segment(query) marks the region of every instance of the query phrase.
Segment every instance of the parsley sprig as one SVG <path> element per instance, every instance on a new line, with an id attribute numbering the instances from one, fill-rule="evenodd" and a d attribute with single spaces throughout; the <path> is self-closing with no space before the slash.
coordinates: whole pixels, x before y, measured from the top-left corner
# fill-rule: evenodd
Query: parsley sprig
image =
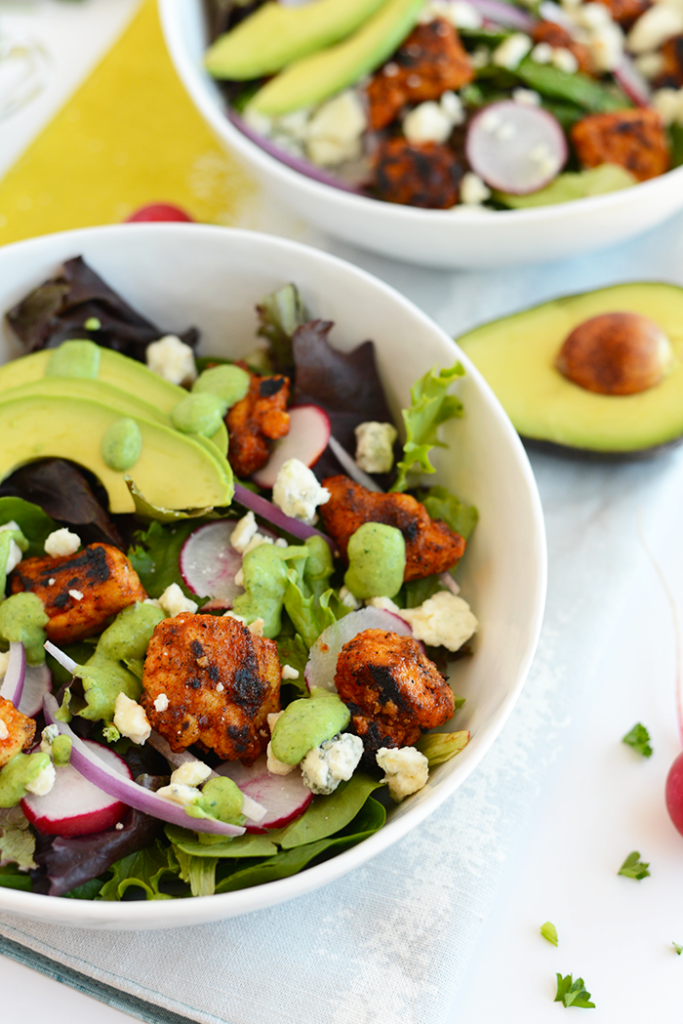
<path id="1" fill-rule="evenodd" d="M 541 934 L 547 941 L 557 947 L 558 945 L 558 937 L 556 927 L 549 920 L 540 927 Z"/>
<path id="2" fill-rule="evenodd" d="M 683 952 L 683 946 L 680 945 L 672 941 L 672 945 L 676 953 L 676 954 L 680 956 Z"/>
<path id="3" fill-rule="evenodd" d="M 638 880 L 642 880 L 650 875 L 649 869 L 649 863 L 641 862 L 639 851 L 634 851 L 627 856 L 618 873 L 620 875 Z"/>
<path id="4" fill-rule="evenodd" d="M 652 755 L 653 750 L 650 744 L 650 736 L 648 731 L 641 723 L 637 723 L 622 739 L 623 743 L 630 746 L 644 757 L 648 758 Z"/>
<path id="5" fill-rule="evenodd" d="M 554 1001 L 562 1003 L 566 1009 L 571 1006 L 582 1008 L 594 1008 L 595 1004 L 590 1001 L 592 995 L 585 989 L 583 979 L 579 978 L 574 982 L 571 974 L 564 977 L 559 973 L 557 973 L 557 992 Z"/>

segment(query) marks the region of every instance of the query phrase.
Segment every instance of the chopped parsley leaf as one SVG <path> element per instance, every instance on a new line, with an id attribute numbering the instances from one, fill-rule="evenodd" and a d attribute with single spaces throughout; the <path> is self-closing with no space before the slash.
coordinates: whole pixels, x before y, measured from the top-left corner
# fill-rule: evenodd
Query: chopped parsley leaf
<path id="1" fill-rule="evenodd" d="M 630 746 L 644 757 L 649 758 L 654 751 L 650 745 L 650 736 L 647 729 L 641 723 L 637 723 L 622 739 L 622 742 Z"/>
<path id="2" fill-rule="evenodd" d="M 642 880 L 646 877 L 650 876 L 649 867 L 649 863 L 640 862 L 640 855 L 638 851 L 633 851 L 625 860 L 617 874 L 638 880 Z"/>
<path id="3" fill-rule="evenodd" d="M 683 952 L 683 946 L 676 944 L 678 943 L 672 942 L 672 944 L 676 953 L 680 956 Z"/>
<path id="4" fill-rule="evenodd" d="M 582 978 L 578 978 L 575 983 L 571 974 L 563 978 L 561 974 L 557 972 L 557 992 L 554 1001 L 562 1003 L 566 1009 L 571 1006 L 582 1008 L 594 1008 L 595 1004 L 590 1001 L 591 995 L 584 987 L 584 982 Z"/>
<path id="5" fill-rule="evenodd" d="M 558 937 L 556 927 L 549 921 L 540 926 L 541 935 L 549 942 L 558 947 Z"/>

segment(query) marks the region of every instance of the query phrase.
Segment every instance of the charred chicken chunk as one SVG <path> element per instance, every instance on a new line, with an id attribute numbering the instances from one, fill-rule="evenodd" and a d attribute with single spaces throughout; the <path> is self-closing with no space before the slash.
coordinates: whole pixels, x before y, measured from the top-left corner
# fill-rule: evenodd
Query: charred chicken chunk
<path id="1" fill-rule="evenodd" d="M 465 539 L 450 529 L 443 521 L 432 520 L 422 504 L 407 494 L 396 493 L 384 494 L 372 492 L 344 475 L 324 479 L 323 484 L 330 492 L 330 500 L 319 509 L 326 530 L 334 539 L 345 557 L 349 539 L 364 522 L 378 522 L 397 528 L 403 535 L 406 546 L 405 582 L 422 578 L 451 569 L 464 554 Z"/>
<path id="2" fill-rule="evenodd" d="M 249 393 L 229 410 L 226 420 L 229 434 L 229 446 L 228 459 L 237 476 L 246 477 L 262 467 L 268 461 L 273 441 L 285 436 L 289 429 L 289 415 L 286 410 L 290 391 L 289 379 L 284 376 L 262 377 L 252 373 Z"/>
<path id="3" fill-rule="evenodd" d="M 576 123 L 571 130 L 571 139 L 582 166 L 590 169 L 604 163 L 620 164 L 633 174 L 638 181 L 644 181 L 664 173 L 669 169 L 670 163 L 669 147 L 663 123 L 658 112 L 650 108 L 639 108 L 607 113 L 590 114 Z"/>
<path id="4" fill-rule="evenodd" d="M 541 21 L 533 28 L 532 37 L 535 43 L 547 43 L 554 49 L 560 48 L 565 49 L 572 53 L 576 59 L 580 71 L 591 76 L 595 70 L 588 47 L 574 40 L 568 31 L 557 23 L 549 21 Z"/>
<path id="5" fill-rule="evenodd" d="M 652 83 L 655 89 L 670 88 L 678 90 L 683 86 L 683 35 L 677 35 L 664 43 L 660 51 L 663 63 L 662 69 Z"/>
<path id="6" fill-rule="evenodd" d="M 411 143 L 402 138 L 397 137 L 386 140 L 379 145 L 374 162 L 374 188 L 379 198 L 385 201 L 424 208 L 449 209 L 458 203 L 459 186 L 464 170 L 455 153 L 446 145 L 433 142 Z"/>
<path id="7" fill-rule="evenodd" d="M 15 708 L 11 701 L 0 697 L 0 768 L 4 767 L 17 754 L 31 745 L 36 729 L 36 724 L 34 720 L 26 716 Z"/>
<path id="8" fill-rule="evenodd" d="M 652 0 L 597 0 L 607 7 L 613 20 L 625 28 L 629 28 L 642 14 L 652 6 Z"/>
<path id="9" fill-rule="evenodd" d="M 406 104 L 439 99 L 444 91 L 457 90 L 471 81 L 475 75 L 472 65 L 455 28 L 444 19 L 438 18 L 428 23 L 416 27 L 390 61 L 372 78 L 367 88 L 370 129 L 377 130 L 384 128 L 394 120 Z"/>
<path id="10" fill-rule="evenodd" d="M 363 741 L 366 754 L 374 755 L 381 747 L 399 747 L 413 744 L 423 732 L 443 724 L 454 715 L 454 699 L 452 691 L 433 663 L 423 653 L 420 644 L 411 637 L 372 628 L 360 633 L 342 647 L 337 663 L 335 682 L 339 694 L 350 710 L 352 728 Z"/>
<path id="11" fill-rule="evenodd" d="M 95 543 L 72 555 L 57 557 L 36 557 L 23 560 L 10 576 L 12 593 L 29 592 L 36 594 L 42 601 L 49 619 L 46 629 L 48 639 L 58 644 L 73 642 L 99 632 L 106 620 L 130 605 L 147 597 L 137 574 L 124 554 L 113 546 L 101 543 Z"/>
<path id="12" fill-rule="evenodd" d="M 281 673 L 276 642 L 254 636 L 237 620 L 230 617 L 182 613 L 158 624 L 148 647 L 144 668 L 142 704 L 153 728 L 165 737 L 174 751 L 179 752 L 194 744 L 213 751 L 223 760 L 241 760 L 246 765 L 251 765 L 266 748 L 269 738 L 267 715 L 279 711 Z"/>

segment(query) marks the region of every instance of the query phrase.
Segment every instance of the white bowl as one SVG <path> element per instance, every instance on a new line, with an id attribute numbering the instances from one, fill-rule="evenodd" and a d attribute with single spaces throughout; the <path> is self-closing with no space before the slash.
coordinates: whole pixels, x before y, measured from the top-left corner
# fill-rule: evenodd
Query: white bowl
<path id="1" fill-rule="evenodd" d="M 63 260 L 80 254 L 135 307 L 165 329 L 180 330 L 192 324 L 201 328 L 203 352 L 237 356 L 254 347 L 256 302 L 286 281 L 296 282 L 312 315 L 335 321 L 331 343 L 347 350 L 369 337 L 375 341 L 379 368 L 395 411 L 408 402 L 410 385 L 433 365 L 448 366 L 459 356 L 468 369 L 457 390 L 465 405 L 465 417 L 448 425 L 449 452 L 440 451 L 438 480 L 479 508 L 480 520 L 462 566 L 461 585 L 481 623 L 474 657 L 455 663 L 452 686 L 468 700 L 450 727 L 471 730 L 472 741 L 458 757 L 433 771 L 427 788 L 391 812 L 386 827 L 359 845 L 292 878 L 228 894 L 173 901 L 114 903 L 62 899 L 0 888 L 0 910 L 59 924 L 83 927 L 129 929 L 171 927 L 224 918 L 278 903 L 331 881 L 388 847 L 438 808 L 469 775 L 497 737 L 520 692 L 536 646 L 545 595 L 546 565 L 542 514 L 533 476 L 521 443 L 493 393 L 446 334 L 398 293 L 364 272 L 318 251 L 269 236 L 202 226 L 162 224 L 94 228 L 43 237 L 0 248 L 0 310 L 6 311 L 33 287 L 53 275 Z M 3 324 L 0 357 L 3 361 L 18 353 Z"/>
<path id="2" fill-rule="evenodd" d="M 267 189 L 316 227 L 360 247 L 392 258 L 434 267 L 488 268 L 564 259 L 619 242 L 658 224 L 683 207 L 683 167 L 620 192 L 532 210 L 495 211 L 461 206 L 449 211 L 426 210 L 386 203 L 342 191 L 317 182 L 282 164 L 244 136 L 225 116 L 226 102 L 218 87 L 204 69 L 202 59 L 208 41 L 203 0 L 158 0 L 165 38 L 178 75 L 198 109 L 225 148 L 235 154 Z"/>

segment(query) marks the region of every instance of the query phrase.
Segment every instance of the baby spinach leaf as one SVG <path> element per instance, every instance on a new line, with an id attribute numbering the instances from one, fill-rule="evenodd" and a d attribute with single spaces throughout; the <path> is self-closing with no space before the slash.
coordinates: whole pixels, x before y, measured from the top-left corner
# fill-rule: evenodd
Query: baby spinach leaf
<path id="1" fill-rule="evenodd" d="M 334 793 L 328 796 L 316 797 L 302 816 L 284 828 L 277 842 L 284 849 L 290 849 L 334 835 L 349 824 L 359 812 L 372 792 L 383 784 L 379 781 L 358 771 L 348 782 L 342 782 Z"/>
<path id="2" fill-rule="evenodd" d="M 432 447 L 446 447 L 437 437 L 438 427 L 449 419 L 462 416 L 463 406 L 456 397 L 447 394 L 448 389 L 455 380 L 464 375 L 464 369 L 458 361 L 452 368 L 438 370 L 434 368 L 417 381 L 411 389 L 411 407 L 402 411 L 406 432 L 406 439 L 403 451 L 403 458 L 397 465 L 397 478 L 391 490 L 402 491 L 406 489 L 408 473 L 415 467 L 423 473 L 434 473 L 435 469 L 428 458 Z"/>
<path id="3" fill-rule="evenodd" d="M 20 871 L 16 864 L 0 867 L 0 887 L 15 889 L 30 892 L 32 891 L 32 884 L 30 874 Z"/>
<path id="4" fill-rule="evenodd" d="M 278 852 L 272 837 L 275 833 L 268 834 L 246 834 L 229 839 L 221 836 L 212 838 L 213 842 L 199 841 L 195 832 L 173 825 L 167 825 L 165 829 L 166 835 L 176 848 L 194 857 L 238 859 L 274 856 Z"/>
<path id="5" fill-rule="evenodd" d="M 17 523 L 29 544 L 25 557 L 34 557 L 44 555 L 44 544 L 49 534 L 58 528 L 58 524 L 37 505 L 17 497 L 0 497 L 0 526 L 13 521 Z"/>
<path id="6" fill-rule="evenodd" d="M 626 109 L 632 105 L 625 95 L 615 88 L 608 88 L 589 76 L 580 73 L 569 73 L 561 71 L 550 65 L 541 65 L 526 56 L 521 62 L 514 73 L 524 84 L 538 92 L 543 96 L 566 101 L 590 112 L 606 112 Z"/>

